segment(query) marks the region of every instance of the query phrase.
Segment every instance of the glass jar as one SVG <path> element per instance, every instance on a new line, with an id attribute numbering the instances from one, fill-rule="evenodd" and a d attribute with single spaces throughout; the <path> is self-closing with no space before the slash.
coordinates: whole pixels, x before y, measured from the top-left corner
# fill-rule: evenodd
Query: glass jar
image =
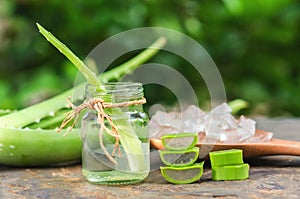
<path id="1" fill-rule="evenodd" d="M 119 141 L 116 142 L 116 137 L 108 133 L 105 129 L 100 132 L 101 125 L 96 110 L 89 109 L 81 121 L 81 133 L 83 146 L 82 151 L 82 172 L 89 182 L 100 184 L 107 184 L 116 185 L 133 184 L 141 181 L 148 176 L 150 168 L 150 162 L 149 149 L 150 151 L 148 128 L 148 116 L 144 113 L 142 104 L 134 104 L 121 107 L 117 104 L 128 102 L 138 101 L 143 99 L 143 88 L 141 83 L 115 82 L 117 83 L 107 83 L 100 87 L 86 85 L 86 99 L 100 99 L 118 106 L 113 108 L 104 108 L 105 113 L 112 119 L 117 131 Z M 112 129 L 111 123 L 106 118 L 103 123 L 107 129 Z"/>

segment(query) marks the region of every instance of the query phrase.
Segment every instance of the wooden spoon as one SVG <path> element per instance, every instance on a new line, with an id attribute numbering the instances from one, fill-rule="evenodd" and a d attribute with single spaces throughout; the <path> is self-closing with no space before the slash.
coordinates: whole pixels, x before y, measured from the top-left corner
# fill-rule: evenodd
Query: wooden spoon
<path id="1" fill-rule="evenodd" d="M 205 153 L 206 155 L 211 151 L 215 151 L 233 149 L 239 149 L 243 150 L 243 154 L 244 158 L 248 158 L 264 156 L 277 155 L 289 155 L 300 156 L 300 142 L 295 141 L 291 141 L 279 139 L 271 139 L 271 140 L 267 142 L 249 143 L 241 143 L 231 144 L 221 143 L 217 142 L 216 144 L 200 143 L 200 142 L 195 145 L 200 148 L 200 154 L 202 150 L 203 151 L 208 151 Z M 150 145 L 159 150 L 163 150 L 164 148 L 160 139 L 150 139 Z M 265 131 L 259 130 L 257 130 L 255 134 L 255 136 L 260 136 L 268 132 Z"/>

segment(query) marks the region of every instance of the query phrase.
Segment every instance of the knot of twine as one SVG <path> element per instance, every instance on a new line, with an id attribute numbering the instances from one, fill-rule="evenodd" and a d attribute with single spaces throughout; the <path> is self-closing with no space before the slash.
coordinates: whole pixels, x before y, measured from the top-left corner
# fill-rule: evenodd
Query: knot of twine
<path id="1" fill-rule="evenodd" d="M 106 155 L 109 160 L 115 164 L 118 164 L 113 157 L 117 149 L 120 158 L 121 154 L 119 143 L 119 138 L 120 136 L 117 130 L 117 128 L 112 119 L 109 115 L 105 113 L 104 108 L 120 108 L 133 105 L 144 104 L 146 103 L 146 99 L 144 97 L 138 100 L 134 100 L 117 103 L 107 102 L 100 98 L 95 98 L 87 100 L 78 106 L 76 106 L 70 101 L 71 97 L 67 97 L 68 103 L 72 110 L 68 112 L 60 127 L 58 128 L 57 132 L 59 132 L 70 122 L 74 119 L 73 123 L 64 135 L 64 136 L 68 134 L 72 130 L 76 123 L 82 110 L 87 109 L 96 110 L 97 114 L 98 123 L 100 124 L 99 135 L 100 145 L 102 149 Z M 107 133 L 115 137 L 115 143 L 113 151 L 111 155 L 104 146 L 102 138 L 103 134 L 103 129 Z M 105 125 L 105 119 L 110 124 L 111 129 L 107 128 Z"/>

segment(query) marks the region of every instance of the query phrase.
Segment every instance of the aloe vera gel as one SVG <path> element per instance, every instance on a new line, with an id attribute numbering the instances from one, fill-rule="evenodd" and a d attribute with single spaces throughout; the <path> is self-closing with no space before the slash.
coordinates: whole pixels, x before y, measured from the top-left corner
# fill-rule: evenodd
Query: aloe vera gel
<path id="1" fill-rule="evenodd" d="M 104 84 L 101 88 L 91 85 L 86 87 L 86 99 L 102 99 L 107 106 L 103 106 L 104 113 L 107 117 L 102 116 L 103 122 L 99 122 L 99 112 L 92 110 L 88 110 L 81 122 L 81 134 L 83 146 L 82 151 L 82 171 L 87 180 L 93 183 L 100 184 L 120 185 L 129 184 L 133 184 L 142 181 L 148 176 L 150 167 L 149 149 L 148 118 L 143 109 L 141 101 L 143 99 L 143 89 L 141 83 L 110 83 Z"/>

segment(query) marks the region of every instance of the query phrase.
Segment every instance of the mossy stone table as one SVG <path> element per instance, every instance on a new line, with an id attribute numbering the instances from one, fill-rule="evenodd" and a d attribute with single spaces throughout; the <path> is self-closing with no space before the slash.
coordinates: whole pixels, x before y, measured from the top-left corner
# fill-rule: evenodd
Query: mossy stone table
<path id="1" fill-rule="evenodd" d="M 0 167 L 0 198 L 6 199 L 21 198 L 28 198 L 32 199 L 39 198 L 154 198 L 255 198 L 300 198 L 300 157 L 286 156 L 273 156 L 244 160 L 251 165 L 250 172 L 250 178 L 242 181 L 211 181 L 211 169 L 207 164 L 200 182 L 184 185 L 176 185 L 168 184 L 162 177 L 158 170 L 151 172 L 144 182 L 135 185 L 123 186 L 107 186 L 91 184 L 84 179 L 81 173 L 81 168 L 80 164 L 65 167 L 43 168 L 16 168 Z M 274 132 L 276 138 L 300 141 L 300 119 L 278 119 L 256 118 L 258 128 Z"/>

